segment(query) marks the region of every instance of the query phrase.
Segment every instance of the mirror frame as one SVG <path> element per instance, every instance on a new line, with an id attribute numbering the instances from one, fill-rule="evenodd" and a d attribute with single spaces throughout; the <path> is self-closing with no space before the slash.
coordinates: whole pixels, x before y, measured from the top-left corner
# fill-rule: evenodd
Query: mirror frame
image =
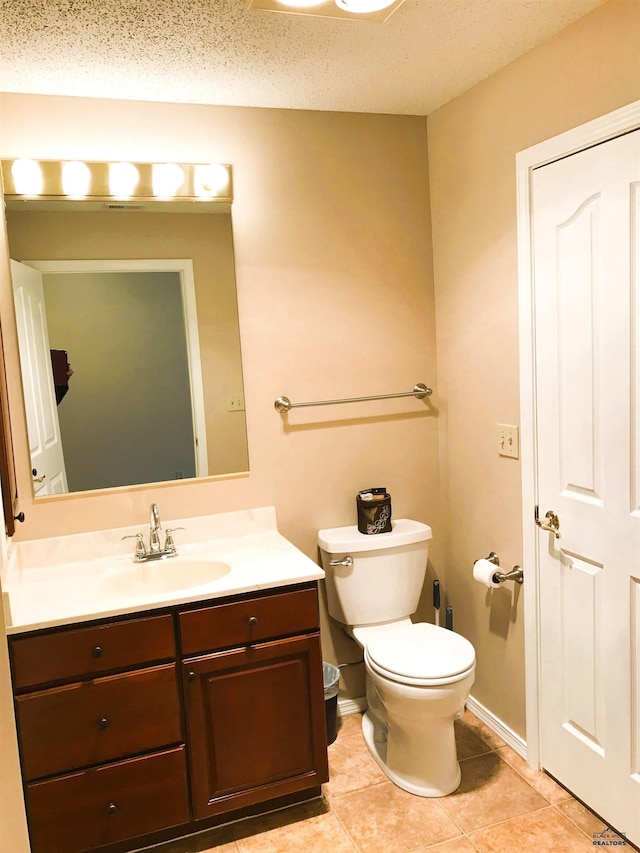
<path id="1" fill-rule="evenodd" d="M 5 366 L 4 349 L 1 323 L 0 326 L 0 487 L 2 491 L 2 501 L 4 516 L 5 530 L 8 537 L 12 537 L 15 532 L 15 520 L 24 521 L 24 514 L 19 509 L 16 470 L 8 402 L 8 390 Z"/>

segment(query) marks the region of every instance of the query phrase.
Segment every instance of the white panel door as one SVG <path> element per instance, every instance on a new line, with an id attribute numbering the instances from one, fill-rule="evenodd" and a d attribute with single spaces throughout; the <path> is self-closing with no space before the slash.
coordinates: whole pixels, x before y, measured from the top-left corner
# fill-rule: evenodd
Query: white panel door
<path id="1" fill-rule="evenodd" d="M 534 170 L 532 187 L 534 259 L 536 401 L 539 511 L 542 517 L 551 509 L 558 515 L 560 539 L 540 529 L 541 760 L 543 767 L 636 845 L 640 838 L 640 130 Z"/>
<path id="2" fill-rule="evenodd" d="M 65 494 L 68 490 L 52 370 L 41 273 L 32 268 L 11 259 L 11 270 L 13 282 L 16 317 L 31 463 L 33 475 L 34 494 L 38 495 Z"/>

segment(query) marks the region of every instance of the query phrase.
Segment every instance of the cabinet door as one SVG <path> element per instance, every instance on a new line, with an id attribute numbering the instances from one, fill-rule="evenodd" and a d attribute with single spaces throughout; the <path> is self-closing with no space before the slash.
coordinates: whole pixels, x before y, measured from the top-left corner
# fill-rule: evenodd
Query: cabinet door
<path id="1" fill-rule="evenodd" d="M 328 780 L 322 665 L 319 633 L 194 658 L 183 663 L 194 818 L 200 819 L 317 786 Z"/>

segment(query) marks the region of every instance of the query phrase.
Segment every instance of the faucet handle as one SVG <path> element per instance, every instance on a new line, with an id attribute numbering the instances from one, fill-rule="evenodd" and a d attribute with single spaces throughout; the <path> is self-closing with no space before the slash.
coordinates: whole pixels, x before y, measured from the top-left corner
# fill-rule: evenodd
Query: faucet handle
<path id="1" fill-rule="evenodd" d="M 181 527 L 177 527 L 173 528 L 169 528 L 165 530 L 166 537 L 164 550 L 169 551 L 176 552 L 175 544 L 173 540 L 172 533 L 179 530 L 184 530 L 187 528 Z"/>
<path id="2" fill-rule="evenodd" d="M 134 535 L 127 535 L 122 537 L 122 541 L 129 539 L 136 539 L 135 556 L 144 556 L 146 553 L 143 538 L 143 534 L 140 532 Z"/>

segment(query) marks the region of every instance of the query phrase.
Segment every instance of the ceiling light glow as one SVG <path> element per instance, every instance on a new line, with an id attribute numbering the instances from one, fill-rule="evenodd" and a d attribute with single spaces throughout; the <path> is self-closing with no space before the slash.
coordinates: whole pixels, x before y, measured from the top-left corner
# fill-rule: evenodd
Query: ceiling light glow
<path id="1" fill-rule="evenodd" d="M 359 14 L 365 14 L 379 11 L 393 4 L 394 0 L 335 0 L 337 6 L 346 11 Z"/>
<path id="2" fill-rule="evenodd" d="M 62 182 L 64 194 L 74 197 L 86 196 L 89 189 L 91 178 L 91 173 L 86 163 L 79 161 L 72 161 L 63 163 L 62 170 Z"/>
<path id="3" fill-rule="evenodd" d="M 161 198 L 169 198 L 176 195 L 178 191 L 184 182 L 185 175 L 183 169 L 178 165 L 174 163 L 167 163 L 163 164 L 154 164 L 152 172 L 152 182 L 154 195 Z"/>
<path id="4" fill-rule="evenodd" d="M 139 181 L 140 177 L 138 170 L 132 163 L 126 162 L 120 162 L 109 164 L 109 185 L 111 194 L 120 197 L 130 197 L 133 193 Z"/>
<path id="5" fill-rule="evenodd" d="M 316 5 L 320 5 L 323 0 L 277 0 L 281 5 L 293 8 L 302 8 L 311 7 Z"/>

